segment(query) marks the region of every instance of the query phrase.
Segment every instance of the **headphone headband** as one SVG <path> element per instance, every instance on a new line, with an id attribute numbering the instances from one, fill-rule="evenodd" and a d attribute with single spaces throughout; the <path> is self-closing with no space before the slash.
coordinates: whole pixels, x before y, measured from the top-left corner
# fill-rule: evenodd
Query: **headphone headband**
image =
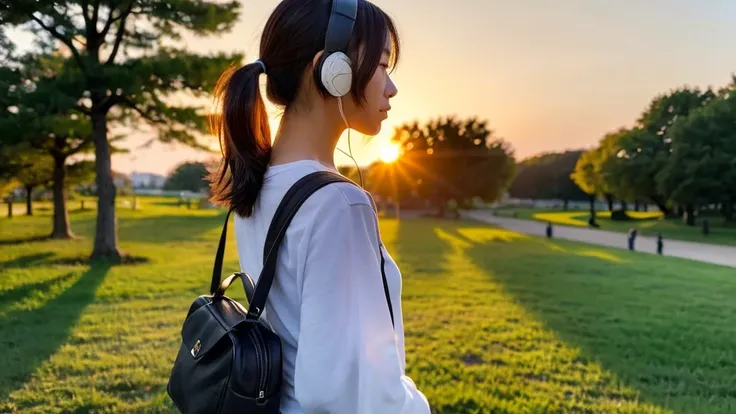
<path id="1" fill-rule="evenodd" d="M 338 51 L 347 52 L 347 49 L 357 14 L 358 0 L 332 0 L 332 6 L 325 38 L 325 53 L 330 53 Z"/>

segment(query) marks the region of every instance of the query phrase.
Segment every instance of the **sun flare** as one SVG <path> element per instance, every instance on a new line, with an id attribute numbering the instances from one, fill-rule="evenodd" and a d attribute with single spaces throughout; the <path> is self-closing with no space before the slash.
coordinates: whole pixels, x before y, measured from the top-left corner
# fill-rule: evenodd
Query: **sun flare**
<path id="1" fill-rule="evenodd" d="M 388 163 L 394 162 L 399 158 L 400 154 L 400 149 L 398 145 L 394 144 L 385 144 L 381 149 L 380 154 L 380 158 L 383 162 Z"/>

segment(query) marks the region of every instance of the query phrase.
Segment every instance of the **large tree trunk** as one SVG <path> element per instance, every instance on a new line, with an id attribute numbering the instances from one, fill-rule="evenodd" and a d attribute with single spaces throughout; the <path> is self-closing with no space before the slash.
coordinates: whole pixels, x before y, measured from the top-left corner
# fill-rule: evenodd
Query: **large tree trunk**
<path id="1" fill-rule="evenodd" d="M 649 198 L 656 204 L 659 209 L 663 214 L 663 215 L 667 216 L 671 215 L 671 211 L 669 209 L 666 205 L 666 203 L 661 196 L 657 195 L 653 196 Z"/>
<path id="2" fill-rule="evenodd" d="M 26 196 L 26 213 L 29 217 L 33 215 L 32 202 L 32 193 L 34 186 L 32 185 L 27 185 L 25 186 Z"/>
<path id="3" fill-rule="evenodd" d="M 626 201 L 623 200 L 620 202 L 622 211 L 627 212 L 628 210 L 628 205 Z"/>
<path id="4" fill-rule="evenodd" d="M 687 225 L 690 226 L 694 226 L 695 224 L 695 218 L 694 211 L 695 209 L 693 204 L 687 204 L 686 208 L 685 209 L 686 220 L 685 220 Z"/>
<path id="5" fill-rule="evenodd" d="M 613 196 L 610 194 L 605 194 L 605 198 L 606 198 L 608 204 L 608 208 L 609 212 L 612 212 L 614 208 L 613 206 L 614 202 Z"/>
<path id="6" fill-rule="evenodd" d="M 98 198 L 98 206 L 95 239 L 91 259 L 103 258 L 113 262 L 120 262 L 122 256 L 118 250 L 117 225 L 115 211 L 115 203 L 116 191 L 113 180 L 110 149 L 107 137 L 107 129 L 106 114 L 94 110 L 92 114 L 93 136 L 95 147 L 96 183 Z"/>
<path id="7" fill-rule="evenodd" d="M 71 231 L 66 202 L 65 173 L 66 173 L 65 166 L 66 157 L 62 157 L 54 156 L 53 185 L 53 201 L 54 207 L 53 228 L 51 238 L 56 239 L 72 239 L 74 236 Z"/>
<path id="8" fill-rule="evenodd" d="M 568 211 L 569 205 L 569 201 L 568 199 L 564 199 L 564 203 L 563 207 L 564 211 Z"/>
<path id="9" fill-rule="evenodd" d="M 596 211 L 595 206 L 596 196 L 592 194 L 590 196 L 589 194 L 590 211 L 589 225 L 595 225 L 596 223 Z"/>
<path id="10" fill-rule="evenodd" d="M 734 204 L 732 200 L 728 200 L 722 204 L 722 212 L 725 219 L 727 222 L 733 221 L 734 216 L 733 212 L 734 208 Z"/>
<path id="11" fill-rule="evenodd" d="M 9 199 L 7 202 L 8 210 L 8 218 L 12 218 L 13 216 L 13 204 L 12 200 Z"/>
<path id="12" fill-rule="evenodd" d="M 634 211 L 640 211 L 641 207 L 640 202 L 638 199 L 634 201 Z"/>

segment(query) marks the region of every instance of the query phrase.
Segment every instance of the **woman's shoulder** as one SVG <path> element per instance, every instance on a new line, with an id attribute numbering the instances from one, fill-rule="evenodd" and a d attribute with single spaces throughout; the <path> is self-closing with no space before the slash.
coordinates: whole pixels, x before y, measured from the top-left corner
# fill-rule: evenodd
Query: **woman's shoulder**
<path id="1" fill-rule="evenodd" d="M 329 184 L 313 193 L 305 202 L 303 206 L 309 209 L 317 208 L 322 210 L 326 213 L 332 211 L 340 211 L 346 207 L 365 205 L 375 210 L 375 205 L 370 194 L 355 183 L 339 182 Z M 278 193 L 283 193 L 300 178 L 311 173 L 319 171 L 330 171 L 330 169 L 316 161 L 308 160 L 303 160 L 270 168 L 267 173 L 265 184 L 268 188 L 272 185 L 280 187 Z"/>
<path id="2" fill-rule="evenodd" d="M 312 193 L 299 209 L 290 227 L 295 227 L 290 233 L 295 235 L 322 229 L 334 228 L 335 222 L 364 222 L 367 227 L 375 227 L 376 213 L 375 203 L 368 192 L 355 183 L 349 182 L 335 182 L 327 185 Z M 309 160 L 305 160 L 280 165 L 270 168 L 267 172 L 260 204 L 263 211 L 274 210 L 290 187 L 300 179 L 313 172 L 332 170 L 317 162 Z"/>
<path id="3" fill-rule="evenodd" d="M 313 212 L 315 220 L 323 222 L 331 220 L 346 221 L 344 220 L 363 221 L 371 223 L 375 220 L 375 204 L 370 194 L 355 184 L 344 182 L 338 182 L 329 184 L 313 193 L 311 197 L 305 202 L 303 207 Z"/>

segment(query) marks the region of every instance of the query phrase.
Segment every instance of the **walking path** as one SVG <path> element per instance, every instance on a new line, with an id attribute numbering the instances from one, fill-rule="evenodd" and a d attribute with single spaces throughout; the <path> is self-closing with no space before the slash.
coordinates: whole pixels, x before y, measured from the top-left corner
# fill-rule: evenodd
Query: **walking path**
<path id="1" fill-rule="evenodd" d="M 664 239 L 663 255 L 673 256 L 706 262 L 736 267 L 736 247 Z M 553 238 L 558 238 L 605 246 L 628 249 L 628 234 L 587 228 L 558 225 L 553 225 Z M 503 228 L 525 234 L 546 236 L 546 223 L 537 221 L 494 216 L 491 211 L 479 210 L 473 211 L 464 211 L 460 214 L 466 218 L 497 225 Z M 657 241 L 655 237 L 637 235 L 635 242 L 635 251 L 657 254 Z"/>

